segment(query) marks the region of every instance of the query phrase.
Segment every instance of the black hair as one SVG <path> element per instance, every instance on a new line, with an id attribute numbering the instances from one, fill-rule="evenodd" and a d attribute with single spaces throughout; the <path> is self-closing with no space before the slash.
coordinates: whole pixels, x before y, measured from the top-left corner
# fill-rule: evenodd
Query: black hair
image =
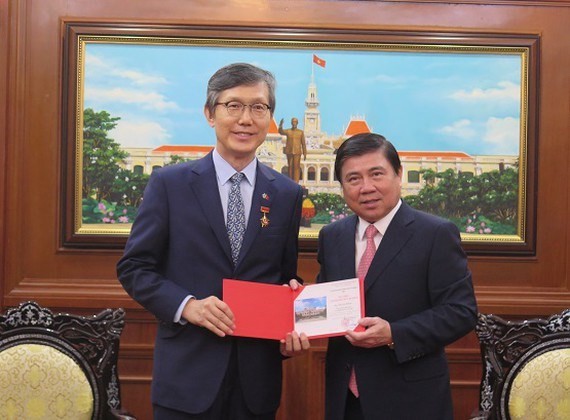
<path id="1" fill-rule="evenodd" d="M 361 156 L 379 150 L 382 152 L 396 173 L 399 173 L 401 168 L 401 162 L 397 151 L 393 144 L 380 134 L 370 133 L 361 133 L 353 136 L 344 141 L 336 152 L 335 169 L 335 174 L 338 181 L 342 184 L 341 170 L 344 163 L 347 159 L 356 156 Z"/>

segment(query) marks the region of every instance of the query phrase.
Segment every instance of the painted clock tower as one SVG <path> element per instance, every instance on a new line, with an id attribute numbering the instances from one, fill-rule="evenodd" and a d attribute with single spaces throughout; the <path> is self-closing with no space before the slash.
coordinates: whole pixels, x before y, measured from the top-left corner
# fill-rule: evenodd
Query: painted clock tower
<path id="1" fill-rule="evenodd" d="M 304 124 L 303 128 L 305 135 L 311 137 L 316 136 L 321 133 L 321 117 L 319 109 L 319 101 L 317 93 L 317 86 L 314 80 L 314 72 L 311 76 L 311 81 L 308 87 L 307 96 L 305 102 L 306 108 L 304 116 Z"/>

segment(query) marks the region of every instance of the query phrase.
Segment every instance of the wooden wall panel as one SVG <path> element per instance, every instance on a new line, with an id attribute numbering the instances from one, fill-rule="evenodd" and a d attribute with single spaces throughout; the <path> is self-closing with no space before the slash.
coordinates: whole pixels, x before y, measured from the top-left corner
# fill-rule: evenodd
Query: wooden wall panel
<path id="1" fill-rule="evenodd" d="M 0 245 L 4 248 L 5 244 L 4 240 L 5 236 L 5 230 L 4 225 L 6 207 L 5 202 L 5 191 L 7 168 L 7 145 L 6 138 L 7 130 L 3 129 L 7 126 L 7 109 L 8 105 L 7 96 L 7 84 L 9 67 L 8 62 L 9 53 L 8 30 L 9 17 L 7 3 L 5 2 L 0 2 L 0 98 Z M 0 249 L 0 296 L 4 296 L 4 261 L 5 253 Z"/>
<path id="2" fill-rule="evenodd" d="M 57 311 L 94 313 L 103 307 L 127 307 L 127 326 L 122 337 L 120 367 L 124 404 L 141 419 L 151 419 L 149 395 L 155 320 L 125 294 L 115 278 L 115 265 L 121 253 L 117 250 L 73 250 L 61 248 L 61 144 L 63 22 L 67 21 L 258 26 L 276 27 L 284 30 L 310 28 L 522 34 L 537 35 L 540 39 L 540 64 L 537 169 L 536 255 L 529 257 L 470 257 L 480 310 L 520 318 L 525 318 L 549 314 L 570 306 L 570 224 L 568 216 L 570 207 L 570 33 L 570 2 L 563 0 L 528 1 L 514 0 L 462 1 L 458 2 L 418 1 L 376 2 L 372 1 L 254 0 L 240 2 L 189 0 L 97 0 L 0 0 L 0 7 L 0 305 L 2 310 L 27 299 L 34 299 Z M 307 356 L 285 362 L 284 393 L 279 419 L 322 419 L 324 359 L 326 342 L 317 342 Z M 480 376 L 479 352 L 476 336 L 472 333 L 448 348 L 456 418 L 465 419 L 476 409 Z M 300 276 L 312 282 L 318 270 L 315 252 L 304 252 L 300 257 Z"/>

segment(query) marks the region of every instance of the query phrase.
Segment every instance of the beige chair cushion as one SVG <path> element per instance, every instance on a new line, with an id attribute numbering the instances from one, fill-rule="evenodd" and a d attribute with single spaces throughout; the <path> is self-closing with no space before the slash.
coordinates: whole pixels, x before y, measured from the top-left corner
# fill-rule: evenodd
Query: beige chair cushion
<path id="1" fill-rule="evenodd" d="M 570 420 L 570 349 L 566 348 L 549 351 L 538 356 L 529 361 L 521 370 L 514 379 L 510 394 L 508 407 L 511 418 L 517 420 L 522 419 L 537 420 L 546 419 L 550 420 L 561 419 Z"/>
<path id="2" fill-rule="evenodd" d="M 80 367 L 68 356 L 54 348 L 46 345 L 32 344 L 24 344 L 11 347 L 0 352 L 0 419 L 7 420 L 25 419 L 29 420 L 42 419 L 91 419 L 93 410 L 93 395 L 87 379 Z"/>

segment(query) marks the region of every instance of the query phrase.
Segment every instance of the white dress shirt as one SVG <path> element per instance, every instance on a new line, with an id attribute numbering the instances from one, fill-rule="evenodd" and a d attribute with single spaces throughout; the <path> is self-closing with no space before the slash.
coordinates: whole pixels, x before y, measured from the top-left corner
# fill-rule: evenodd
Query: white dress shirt
<path id="1" fill-rule="evenodd" d="M 357 272 L 359 263 L 365 251 L 367 240 L 365 234 L 365 232 L 370 223 L 359 217 L 359 219 L 356 230 L 355 235 L 355 272 Z M 375 222 L 374 224 L 379 233 L 374 238 L 376 248 L 377 250 L 383 237 L 388 227 L 401 205 L 402 201 L 400 199 L 394 208 L 383 218 Z"/>

